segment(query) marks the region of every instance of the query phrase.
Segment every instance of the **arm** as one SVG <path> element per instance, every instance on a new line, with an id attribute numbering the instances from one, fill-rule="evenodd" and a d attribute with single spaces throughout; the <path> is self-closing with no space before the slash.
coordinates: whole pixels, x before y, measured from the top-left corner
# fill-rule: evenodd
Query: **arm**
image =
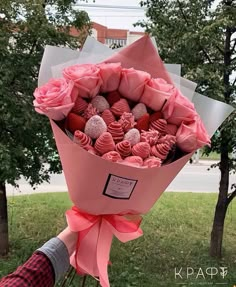
<path id="1" fill-rule="evenodd" d="M 15 272 L 5 277 L 0 280 L 0 287 L 52 287 L 57 280 L 64 275 L 67 270 L 69 266 L 69 258 L 75 249 L 78 234 L 70 231 L 68 227 L 60 233 L 57 237 L 53 238 L 47 242 L 32 255 L 22 266 L 18 267 Z"/>

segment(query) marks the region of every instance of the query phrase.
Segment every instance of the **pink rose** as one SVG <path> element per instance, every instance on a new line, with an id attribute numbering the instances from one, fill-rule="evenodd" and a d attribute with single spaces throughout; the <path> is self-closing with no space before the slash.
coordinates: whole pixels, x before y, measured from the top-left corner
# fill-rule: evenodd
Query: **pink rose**
<path id="1" fill-rule="evenodd" d="M 147 73 L 143 71 L 137 70 L 131 68 L 129 69 L 122 69 L 121 81 L 119 87 L 119 91 L 122 95 L 124 97 L 133 101 L 139 101 L 140 98 L 143 92 L 145 84 L 150 80 L 151 76 Z"/>
<path id="2" fill-rule="evenodd" d="M 160 78 L 155 78 L 157 79 L 152 79 L 147 83 L 146 83 L 143 94 L 140 100 L 140 101 L 150 108 L 155 111 L 161 111 L 165 103 L 171 96 L 174 92 L 174 86 L 170 84 L 169 84 L 164 80 Z"/>
<path id="3" fill-rule="evenodd" d="M 52 79 L 47 83 L 45 85 L 35 89 L 34 94 L 35 99 L 33 102 L 35 109 L 38 113 L 47 115 L 50 118 L 54 120 L 61 120 L 65 118 L 74 106 L 73 98 L 72 100 L 73 95 L 72 90 L 73 92 L 74 83 L 71 81 L 67 82 L 64 78 L 60 79 Z"/>
<path id="4" fill-rule="evenodd" d="M 206 145 L 210 145 L 210 139 L 208 134 L 198 114 L 192 122 L 182 123 L 179 128 L 176 135 L 177 145 L 180 149 L 186 152 L 191 152 Z"/>
<path id="5" fill-rule="evenodd" d="M 168 99 L 162 110 L 163 115 L 165 119 L 166 119 L 168 123 L 173 124 L 179 126 L 183 121 L 187 122 L 191 121 L 196 117 L 197 113 L 194 107 L 194 104 L 190 102 L 187 98 L 183 96 L 179 90 L 175 89 L 175 93 Z"/>
<path id="6" fill-rule="evenodd" d="M 97 66 L 100 70 L 100 74 L 102 81 L 100 92 L 104 92 L 105 93 L 114 91 L 118 89 L 120 81 L 121 73 L 122 68 L 120 63 L 102 63 L 97 65 Z"/>
<path id="7" fill-rule="evenodd" d="M 96 65 L 88 64 L 81 64 L 83 65 L 78 64 L 73 66 L 68 67 L 63 70 L 63 76 L 68 80 L 72 80 L 75 84 L 76 89 L 77 87 L 77 92 L 80 97 L 88 98 L 92 98 L 96 96 L 98 93 L 101 86 L 102 82 L 100 74 L 100 70 Z"/>

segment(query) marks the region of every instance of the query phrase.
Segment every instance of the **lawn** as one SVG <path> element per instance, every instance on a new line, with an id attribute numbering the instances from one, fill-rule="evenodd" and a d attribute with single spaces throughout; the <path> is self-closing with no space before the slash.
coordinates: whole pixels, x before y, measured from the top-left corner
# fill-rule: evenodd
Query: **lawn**
<path id="1" fill-rule="evenodd" d="M 236 202 L 233 202 L 228 211 L 225 227 L 223 258 L 219 261 L 212 259 L 208 256 L 209 241 L 212 222 L 217 195 L 213 194 L 179 193 L 165 193 L 150 212 L 144 216 L 142 227 L 145 236 L 132 242 L 123 244 L 114 239 L 111 254 L 112 265 L 109 269 L 111 287 L 127 287 L 138 286 L 142 287 L 175 286 L 227 286 L 232 287 L 236 282 Z M 48 239 L 58 233 L 65 225 L 64 213 L 71 205 L 66 193 L 53 193 L 49 194 L 38 194 L 27 196 L 9 197 L 9 216 L 11 251 L 8 258 L 0 260 L 0 277 L 14 270 L 16 266 L 24 262 L 33 251 Z M 219 267 L 227 267 L 228 273 L 224 279 L 218 274 L 212 277 L 208 273 L 219 271 Z M 194 274 L 187 279 L 186 271 L 187 267 L 194 269 Z M 177 272 L 182 268 L 180 275 L 184 278 L 175 278 L 175 267 Z M 87 286 L 96 286 L 95 281 L 89 280 Z M 70 286 L 79 286 L 77 280 Z"/>

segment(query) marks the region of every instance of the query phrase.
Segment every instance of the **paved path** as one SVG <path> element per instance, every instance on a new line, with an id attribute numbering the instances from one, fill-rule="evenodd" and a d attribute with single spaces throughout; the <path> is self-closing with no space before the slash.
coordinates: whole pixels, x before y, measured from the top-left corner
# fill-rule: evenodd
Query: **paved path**
<path id="1" fill-rule="evenodd" d="M 187 164 L 181 171 L 167 189 L 167 191 L 172 191 L 195 192 L 218 192 L 219 187 L 220 173 L 218 168 L 207 170 L 213 162 L 211 161 L 201 161 L 197 164 Z M 57 175 L 52 175 L 50 183 L 44 183 L 35 190 L 33 190 L 27 182 L 23 180 L 19 180 L 20 190 L 15 190 L 12 186 L 8 185 L 7 188 L 7 195 L 16 195 L 36 193 L 51 192 L 63 192 L 67 191 L 67 186 L 63 174 Z M 230 179 L 230 184 L 236 183 L 236 176 L 231 174 Z"/>
<path id="2" fill-rule="evenodd" d="M 218 192 L 219 188 L 220 172 L 218 168 L 209 169 L 214 162 L 208 161 L 202 161 L 198 164 L 187 164 L 180 172 L 171 184 L 167 188 L 168 191 L 173 191 L 178 192 L 176 191 L 193 192 Z M 232 183 L 233 179 L 231 176 L 230 183 Z"/>

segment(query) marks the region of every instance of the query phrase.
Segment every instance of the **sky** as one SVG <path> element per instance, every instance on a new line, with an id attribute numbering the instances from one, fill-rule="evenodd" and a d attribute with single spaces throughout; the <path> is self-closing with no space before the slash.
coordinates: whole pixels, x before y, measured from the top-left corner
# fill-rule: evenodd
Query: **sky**
<path id="1" fill-rule="evenodd" d="M 88 0 L 88 3 L 85 3 L 78 1 L 78 8 L 87 11 L 91 20 L 98 23 L 111 28 L 123 29 L 127 29 L 131 31 L 143 31 L 143 28 L 139 27 L 133 27 L 133 23 L 137 22 L 137 21 L 145 19 L 145 9 L 141 8 L 139 4 L 140 0 L 96 0 L 95 3 L 91 0 Z M 108 6 L 108 7 L 102 6 L 103 5 Z M 96 6 L 95 8 L 90 6 Z M 111 9 L 110 6 L 114 6 Z M 101 6 L 101 7 L 97 7 L 97 6 Z"/>
<path id="2" fill-rule="evenodd" d="M 133 24 L 141 20 L 146 19 L 145 14 L 145 9 L 139 5 L 141 0 L 94 0 L 96 1 L 91 0 L 87 0 L 86 2 L 78 0 L 78 8 L 87 11 L 91 20 L 98 23 L 111 28 L 123 29 L 127 29 L 131 31 L 144 31 L 144 29 L 140 27 L 134 27 Z M 220 0 L 215 0 L 213 7 L 214 8 L 219 4 Z"/>

